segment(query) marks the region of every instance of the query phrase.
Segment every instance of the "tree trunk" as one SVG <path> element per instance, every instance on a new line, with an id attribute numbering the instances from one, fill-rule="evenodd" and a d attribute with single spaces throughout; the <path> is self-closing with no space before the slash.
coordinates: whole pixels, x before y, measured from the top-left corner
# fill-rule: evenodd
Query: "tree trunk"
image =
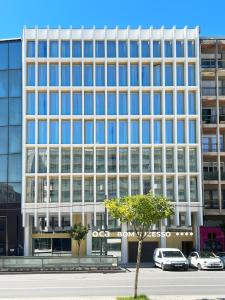
<path id="1" fill-rule="evenodd" d="M 140 263 L 141 256 L 142 246 L 142 240 L 139 240 L 138 244 L 138 248 L 137 261 L 136 266 L 135 279 L 134 294 L 134 298 L 137 298 L 137 294 L 138 280 L 139 273 Z"/>
<path id="2" fill-rule="evenodd" d="M 80 267 L 80 241 L 78 241 L 78 267 Z"/>

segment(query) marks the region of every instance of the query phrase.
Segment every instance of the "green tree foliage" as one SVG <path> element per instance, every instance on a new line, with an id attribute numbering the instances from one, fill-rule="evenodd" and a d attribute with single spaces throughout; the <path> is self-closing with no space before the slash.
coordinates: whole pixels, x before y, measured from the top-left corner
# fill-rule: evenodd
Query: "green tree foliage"
<path id="1" fill-rule="evenodd" d="M 70 231 L 70 235 L 73 240 L 77 241 L 78 249 L 78 257 L 80 257 L 80 248 L 82 240 L 84 240 L 90 228 L 88 227 L 90 226 L 84 226 L 81 224 L 74 224 Z"/>

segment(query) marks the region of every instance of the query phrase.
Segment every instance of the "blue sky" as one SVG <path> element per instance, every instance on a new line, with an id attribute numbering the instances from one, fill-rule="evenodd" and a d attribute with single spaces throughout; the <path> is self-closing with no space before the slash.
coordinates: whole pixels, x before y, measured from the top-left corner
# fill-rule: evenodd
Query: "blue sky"
<path id="1" fill-rule="evenodd" d="M 201 29 L 201 35 L 225 36 L 225 0 L 133 0 L 0 0 L 0 8 L 1 12 L 0 25 L 0 38 L 15 37 L 21 36 L 23 26 L 32 27 L 36 25 L 39 27 L 47 27 L 45 26 L 56 27 L 60 24 L 62 28 L 71 26 L 76 27 L 82 26 L 90 28 L 94 25 L 98 28 L 106 25 L 111 28 L 117 25 L 124 28 L 129 24 L 131 28 L 139 26 L 146 27 L 152 26 L 159 27 L 163 24 L 166 28 L 175 25 L 180 28 L 186 26 L 191 27 L 199 25 Z"/>

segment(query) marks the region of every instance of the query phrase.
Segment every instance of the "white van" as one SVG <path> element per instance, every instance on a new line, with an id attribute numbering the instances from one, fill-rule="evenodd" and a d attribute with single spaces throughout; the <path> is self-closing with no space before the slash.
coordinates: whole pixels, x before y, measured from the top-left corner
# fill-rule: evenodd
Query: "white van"
<path id="1" fill-rule="evenodd" d="M 160 268 L 163 270 L 168 270 L 179 269 L 188 270 L 189 265 L 188 261 L 181 251 L 179 249 L 173 248 L 156 248 L 153 255 L 153 259 L 155 266 Z"/>

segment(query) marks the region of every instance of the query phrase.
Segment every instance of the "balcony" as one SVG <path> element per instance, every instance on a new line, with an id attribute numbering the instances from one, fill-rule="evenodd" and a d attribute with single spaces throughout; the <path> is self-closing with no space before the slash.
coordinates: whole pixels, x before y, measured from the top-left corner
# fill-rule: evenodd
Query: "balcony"
<path id="1" fill-rule="evenodd" d="M 206 69 L 216 68 L 216 59 L 201 59 L 201 68 Z M 221 69 L 225 68 L 225 60 L 223 60 L 219 59 L 218 62 L 218 68 Z"/>
<path id="2" fill-rule="evenodd" d="M 218 180 L 218 172 L 216 171 L 212 171 L 214 172 L 204 172 L 204 180 L 208 180 L 206 181 L 213 180 Z"/>
<path id="3" fill-rule="evenodd" d="M 201 90 L 202 97 L 203 96 L 215 97 L 217 93 L 216 92 L 216 87 L 202 87 Z M 225 96 L 225 87 L 218 87 L 218 96 Z"/>

